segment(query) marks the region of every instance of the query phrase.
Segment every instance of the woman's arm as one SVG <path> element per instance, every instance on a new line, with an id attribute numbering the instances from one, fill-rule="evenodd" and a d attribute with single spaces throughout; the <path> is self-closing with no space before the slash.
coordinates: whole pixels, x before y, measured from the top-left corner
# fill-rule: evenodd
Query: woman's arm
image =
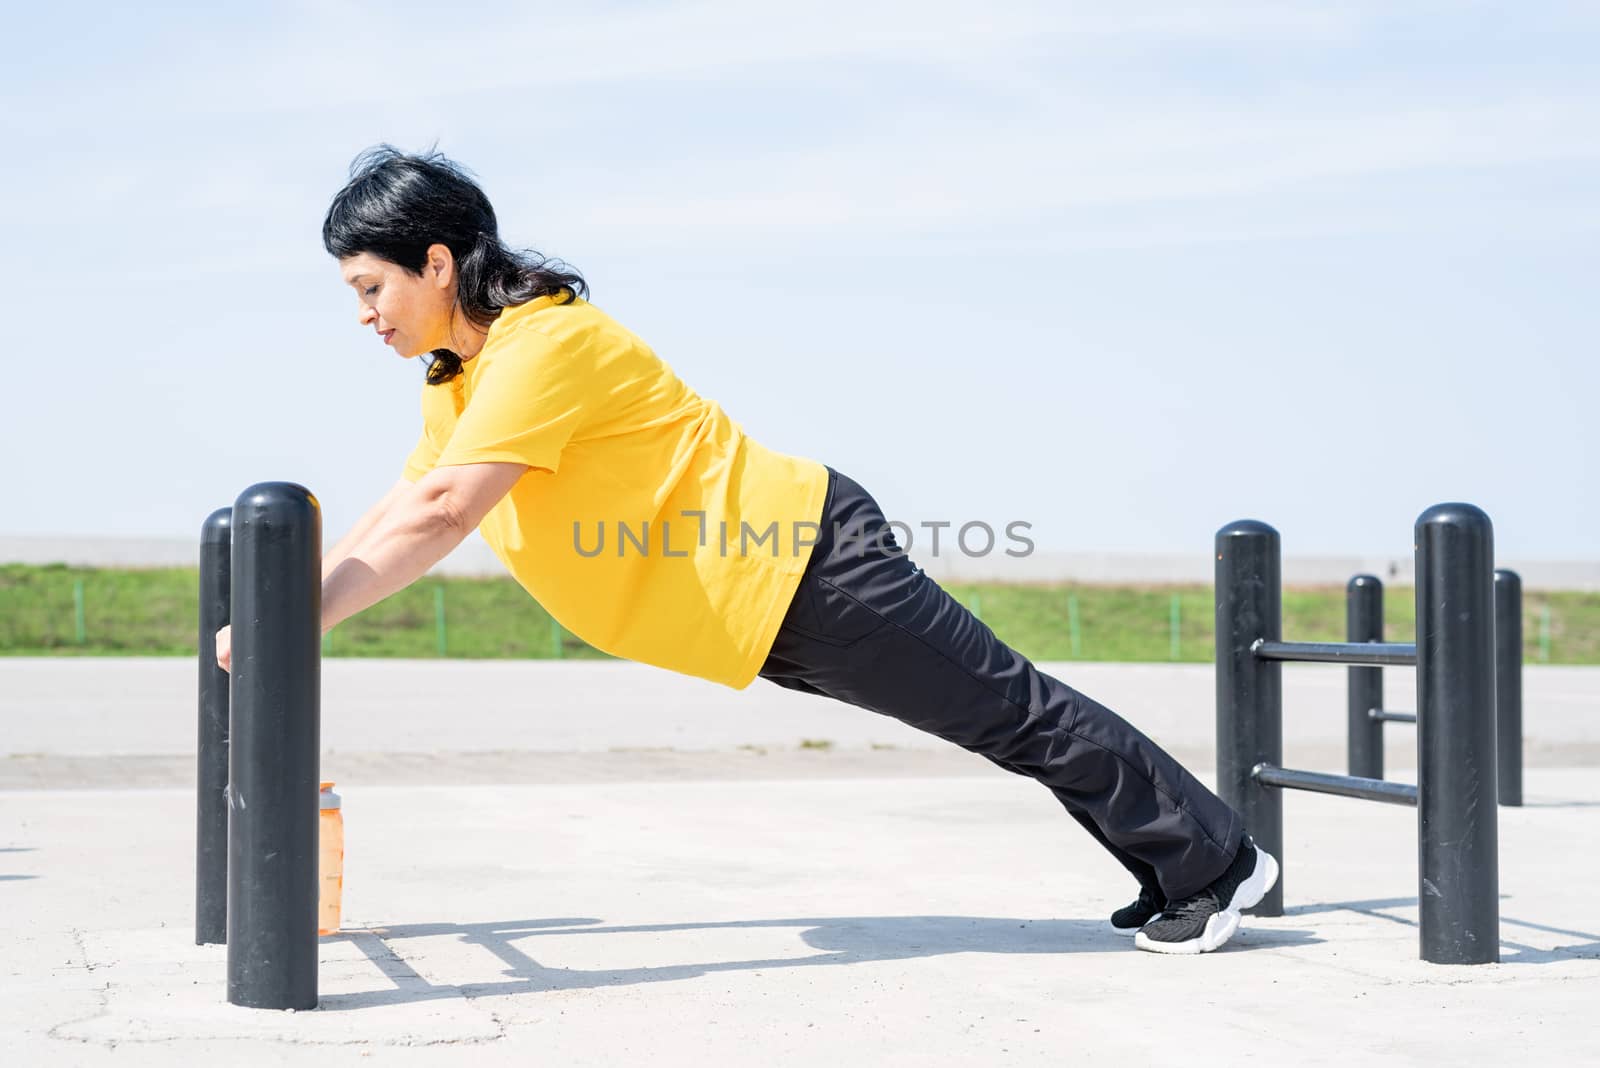
<path id="1" fill-rule="evenodd" d="M 322 581 L 326 581 L 333 571 L 354 549 L 371 529 L 380 522 L 397 500 L 414 488 L 416 483 L 402 478 L 363 516 L 353 528 L 330 549 L 325 552 L 322 561 Z"/>
<path id="2" fill-rule="evenodd" d="M 376 529 L 391 528 L 397 523 L 404 528 L 414 528 L 417 509 L 413 499 L 403 507 L 396 506 L 415 493 L 419 485 L 403 477 L 379 500 L 337 544 L 322 556 L 322 587 L 324 608 L 329 577 L 362 546 L 364 539 Z M 234 671 L 234 634 L 231 627 L 223 627 L 216 634 L 216 661 L 223 671 Z M 431 566 L 463 539 L 452 531 L 450 543 L 436 553 L 432 546 L 424 550 Z M 421 523 L 431 537 L 438 530 L 437 516 L 429 511 L 427 523 Z M 327 633 L 334 628 L 323 624 L 322 632 Z"/>
<path id="3" fill-rule="evenodd" d="M 322 630 L 326 634 L 334 625 L 410 585 L 462 543 L 529 468 L 527 464 L 493 461 L 435 468 L 405 492 L 324 582 L 322 592 Z"/>

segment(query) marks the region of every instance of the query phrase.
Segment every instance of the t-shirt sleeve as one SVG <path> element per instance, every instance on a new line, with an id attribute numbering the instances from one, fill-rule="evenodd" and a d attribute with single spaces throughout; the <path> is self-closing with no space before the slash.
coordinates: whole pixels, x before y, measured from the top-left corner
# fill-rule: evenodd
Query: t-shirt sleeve
<path id="1" fill-rule="evenodd" d="M 420 407 L 423 425 L 418 441 L 406 460 L 402 473 L 403 478 L 415 482 L 429 472 L 436 464 L 443 445 L 449 436 L 449 423 L 454 416 L 453 395 L 446 385 L 423 385 Z"/>
<path id="2" fill-rule="evenodd" d="M 580 425 L 587 407 L 585 400 L 592 383 L 586 369 L 585 347 L 564 346 L 536 330 L 520 329 L 492 352 L 479 353 L 486 361 L 447 444 L 434 462 L 436 467 L 481 462 L 515 462 L 556 472 L 562 451 Z"/>
<path id="3" fill-rule="evenodd" d="M 434 443 L 425 425 L 416 445 L 405 462 L 402 477 L 413 482 L 418 481 L 435 466 L 440 450 Z"/>

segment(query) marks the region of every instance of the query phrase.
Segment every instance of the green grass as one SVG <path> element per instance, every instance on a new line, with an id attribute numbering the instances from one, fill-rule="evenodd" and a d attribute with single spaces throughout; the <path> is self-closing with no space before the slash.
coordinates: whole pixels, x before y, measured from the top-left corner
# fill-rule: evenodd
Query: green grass
<path id="1" fill-rule="evenodd" d="M 62 566 L 0 565 L 0 655 L 198 655 L 198 571 L 183 568 L 136 570 L 81 568 Z M 443 580 L 424 579 L 337 626 L 323 641 L 324 656 L 427 658 L 440 656 L 436 590 L 444 590 L 445 655 L 457 657 L 614 659 L 564 631 L 519 585 L 507 578 L 452 578 Z M 83 583 L 83 640 L 79 642 L 75 588 Z"/>
<path id="2" fill-rule="evenodd" d="M 1210 586 L 1162 586 L 1004 585 L 945 583 L 944 588 L 979 615 L 1001 639 L 1034 660 L 1167 661 L 1211 663 L 1214 657 L 1214 603 Z M 1548 663 L 1600 665 L 1600 593 L 1524 591 L 1523 620 L 1524 660 L 1531 663 L 1546 662 L 1540 636 L 1545 610 L 1549 612 Z M 1286 588 L 1282 595 L 1284 638 L 1299 641 L 1345 641 L 1345 590 L 1341 587 Z M 1384 591 L 1385 639 L 1392 641 L 1412 641 L 1415 633 L 1414 589 L 1392 586 Z M 1077 599 L 1080 641 L 1075 656 L 1070 635 L 1069 598 Z M 1175 595 L 1179 603 L 1178 656 L 1172 657 L 1172 601 Z"/>
<path id="3" fill-rule="evenodd" d="M 195 569 L 100 569 L 63 566 L 0 565 L 0 655 L 114 655 L 197 656 L 198 575 Z M 1210 586 L 1155 586 L 1009 585 L 948 583 L 944 588 L 983 619 L 1000 638 L 1034 660 L 1161 661 L 1211 662 L 1213 655 L 1213 606 Z M 514 580 L 498 578 L 426 578 L 338 626 L 324 641 L 324 656 L 431 658 L 440 656 L 436 597 L 443 590 L 445 657 L 612 659 L 565 632 Z M 1549 663 L 1600 664 L 1600 593 L 1524 592 L 1524 650 L 1529 663 L 1545 660 L 1540 633 L 1548 609 Z M 1344 592 L 1342 587 L 1285 589 L 1283 635 L 1292 640 L 1344 640 Z M 1390 587 L 1385 596 L 1386 638 L 1410 641 L 1414 630 L 1413 590 Z M 1172 656 L 1171 606 L 1175 594 L 1179 605 L 1178 656 Z M 1068 602 L 1077 601 L 1079 648 L 1072 649 Z M 75 591 L 81 586 L 83 601 L 81 642 Z"/>

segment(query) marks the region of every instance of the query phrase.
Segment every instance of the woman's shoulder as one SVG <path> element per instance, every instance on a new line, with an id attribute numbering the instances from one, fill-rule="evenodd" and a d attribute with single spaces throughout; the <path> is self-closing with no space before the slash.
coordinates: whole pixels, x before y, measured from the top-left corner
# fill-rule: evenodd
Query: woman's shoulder
<path id="1" fill-rule="evenodd" d="M 563 291 L 559 293 L 543 295 L 521 304 L 508 306 L 502 310 L 496 322 L 506 328 L 519 327 L 547 328 L 555 324 L 599 317 L 605 317 L 603 313 L 583 297 Z"/>
<path id="2" fill-rule="evenodd" d="M 644 342 L 607 313 L 586 299 L 575 295 L 570 298 L 550 296 L 540 297 L 524 304 L 506 308 L 497 322 L 497 329 L 509 338 L 525 331 L 539 334 L 563 346 L 597 346 L 603 349 L 648 349 Z"/>

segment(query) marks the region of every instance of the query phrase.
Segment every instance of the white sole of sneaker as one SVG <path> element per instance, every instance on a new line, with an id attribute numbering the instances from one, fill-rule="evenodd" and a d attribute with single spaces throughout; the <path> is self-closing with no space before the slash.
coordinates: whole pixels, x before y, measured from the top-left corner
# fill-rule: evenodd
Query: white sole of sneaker
<path id="1" fill-rule="evenodd" d="M 1159 953 L 1181 955 L 1193 955 L 1212 951 L 1224 944 L 1237 932 L 1242 917 L 1237 911 L 1227 910 L 1216 913 L 1208 919 L 1205 928 L 1199 937 L 1182 942 L 1161 942 L 1150 939 L 1141 931 L 1135 936 L 1135 944 L 1139 948 Z"/>
<path id="2" fill-rule="evenodd" d="M 1257 905 L 1276 882 L 1279 874 L 1279 866 L 1272 856 L 1256 846 L 1256 865 L 1250 876 L 1239 885 L 1227 907 L 1208 919 L 1206 926 L 1199 937 L 1178 943 L 1160 942 L 1147 938 L 1141 930 L 1135 935 L 1135 944 L 1139 948 L 1158 953 L 1181 955 L 1191 955 L 1209 952 L 1219 948 L 1232 938 L 1239 928 L 1242 920 L 1241 910 Z"/>

